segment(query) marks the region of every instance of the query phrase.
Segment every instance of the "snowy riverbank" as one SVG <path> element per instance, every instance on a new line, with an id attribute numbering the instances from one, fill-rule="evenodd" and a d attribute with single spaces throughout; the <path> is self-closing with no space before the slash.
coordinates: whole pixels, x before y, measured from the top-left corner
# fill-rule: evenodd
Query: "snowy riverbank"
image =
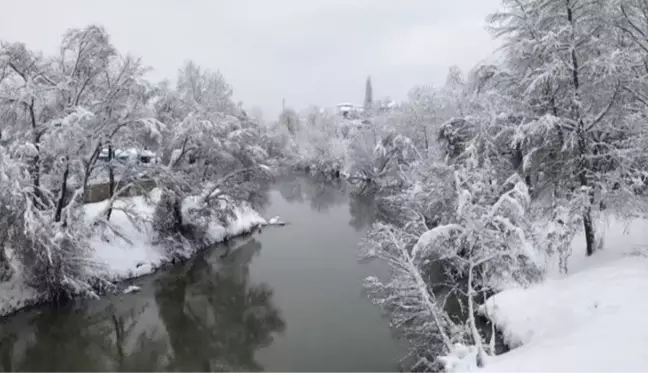
<path id="1" fill-rule="evenodd" d="M 554 274 L 541 284 L 525 289 L 512 289 L 501 292 L 488 300 L 484 311 L 503 334 L 506 342 L 511 348 L 509 352 L 490 358 L 483 370 L 495 372 L 622 371 L 648 371 L 648 317 L 648 301 L 645 296 L 648 292 L 648 221 L 635 221 L 628 225 L 615 221 L 605 224 L 605 249 L 588 258 L 583 255 L 585 249 L 576 245 L 569 263 L 569 274 L 565 276 Z M 583 237 L 578 237 L 576 242 L 581 242 Z"/>
<path id="2" fill-rule="evenodd" d="M 105 232 L 96 234 L 91 240 L 91 250 L 86 261 L 86 267 L 89 274 L 109 281 L 116 282 L 149 274 L 172 260 L 173 255 L 189 257 L 197 253 L 194 248 L 187 248 L 183 253 L 169 253 L 166 248 L 152 242 L 153 234 L 151 222 L 155 204 L 147 202 L 143 197 L 130 197 L 116 202 L 110 221 L 123 237 Z M 216 223 L 210 224 L 209 236 L 214 244 L 221 242 L 229 238 L 248 233 L 261 226 L 280 223 L 277 218 L 267 220 L 252 208 L 243 204 L 234 209 L 234 215 L 225 226 Z M 20 309 L 40 302 L 43 297 L 23 282 L 20 275 L 21 271 L 13 261 L 15 275 L 9 281 L 0 283 L 0 316 L 4 316 Z M 90 221 L 103 211 L 107 201 L 85 205 L 86 218 Z M 141 215 L 143 221 L 138 228 L 122 210 L 124 209 L 135 210 Z M 156 201 L 159 197 L 155 189 L 151 194 L 151 201 Z"/>

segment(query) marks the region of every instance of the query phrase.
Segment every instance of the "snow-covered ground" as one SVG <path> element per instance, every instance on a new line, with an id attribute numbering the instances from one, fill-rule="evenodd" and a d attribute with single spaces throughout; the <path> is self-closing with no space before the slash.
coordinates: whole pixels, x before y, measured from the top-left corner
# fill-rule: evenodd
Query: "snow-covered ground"
<path id="1" fill-rule="evenodd" d="M 503 333 L 506 342 L 512 349 L 507 353 L 490 358 L 482 370 L 496 372 L 530 371 L 539 372 L 648 371 L 648 255 L 648 221 L 634 221 L 628 225 L 612 220 L 605 224 L 605 249 L 589 258 L 584 257 L 583 237 L 577 237 L 569 264 L 569 275 L 563 276 L 554 273 L 544 283 L 525 289 L 512 289 L 501 292 L 489 299 L 484 310 Z"/>
<path id="2" fill-rule="evenodd" d="M 154 206 L 146 202 L 143 197 L 130 197 L 117 202 L 117 207 L 125 207 L 138 211 L 146 222 L 138 230 L 123 211 L 115 210 L 112 215 L 111 220 L 128 241 L 112 235 L 108 242 L 103 238 L 99 236 L 94 237 L 92 243 L 94 250 L 92 257 L 96 264 L 96 269 L 102 277 L 117 281 L 141 276 L 150 273 L 171 259 L 166 253 L 165 248 L 154 244 L 151 240 L 153 236 L 150 222 L 152 217 Z M 236 218 L 230 220 L 228 226 L 223 226 L 217 223 L 211 223 L 209 232 L 212 242 L 217 243 L 227 238 L 252 231 L 255 227 L 266 225 L 267 221 L 254 210 L 245 206 L 241 206 L 235 209 Z M 107 201 L 85 205 L 87 218 L 92 219 L 105 208 Z M 152 202 L 159 198 L 155 189 L 151 194 Z M 184 256 L 191 256 L 194 252 L 186 252 Z"/>
<path id="3" fill-rule="evenodd" d="M 151 223 L 154 206 L 142 197 L 130 197 L 116 202 L 111 218 L 111 222 L 125 239 L 113 234 L 99 234 L 91 239 L 92 250 L 87 271 L 91 273 L 111 281 L 120 281 L 141 276 L 151 273 L 171 259 L 164 247 L 157 245 L 152 242 L 153 235 Z M 235 209 L 235 218 L 229 220 L 226 226 L 215 223 L 210 224 L 210 237 L 214 243 L 222 242 L 224 239 L 250 232 L 257 227 L 265 225 L 279 224 L 279 218 L 275 218 L 269 222 L 249 206 L 241 205 Z M 20 276 L 14 276 L 11 280 L 0 284 L 0 316 L 8 314 L 38 301 L 38 295 L 21 281 Z M 89 221 L 93 219 L 105 209 L 107 201 L 85 205 L 86 216 Z M 129 209 L 138 211 L 142 218 L 143 222 L 138 229 L 121 209 Z M 159 198 L 158 190 L 152 190 L 151 195 L 151 202 Z M 194 254 L 190 248 L 184 255 L 188 257 Z"/>
<path id="4" fill-rule="evenodd" d="M 38 294 L 31 288 L 24 284 L 21 278 L 17 276 L 15 276 L 8 281 L 0 283 L 0 316 L 2 316 L 13 312 L 17 310 L 31 305 L 38 300 Z"/>

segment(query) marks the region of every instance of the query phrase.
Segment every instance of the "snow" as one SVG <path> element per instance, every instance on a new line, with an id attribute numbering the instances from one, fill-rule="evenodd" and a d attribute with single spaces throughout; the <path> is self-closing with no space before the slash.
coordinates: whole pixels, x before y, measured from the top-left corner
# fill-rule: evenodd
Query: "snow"
<path id="1" fill-rule="evenodd" d="M 132 285 L 123 290 L 123 294 L 128 294 L 140 291 L 141 288 L 138 286 Z"/>
<path id="2" fill-rule="evenodd" d="M 2 316 L 13 312 L 18 309 L 26 307 L 38 302 L 41 297 L 36 290 L 26 285 L 22 277 L 23 270 L 19 262 L 13 258 L 13 251 L 9 248 L 6 252 L 9 265 L 11 266 L 11 271 L 13 275 L 8 281 L 0 282 L 0 316 Z"/>
<path id="3" fill-rule="evenodd" d="M 94 250 L 91 256 L 94 263 L 96 263 L 95 274 L 114 281 L 141 276 L 150 273 L 156 268 L 163 264 L 165 258 L 164 249 L 151 244 L 152 230 L 150 224 L 144 224 L 141 231 L 136 228 L 123 211 L 114 210 L 111 217 L 111 221 L 123 236 L 127 238 L 130 242 L 125 241 L 118 236 L 106 234 L 104 238 L 97 234 L 90 242 Z M 153 212 L 153 206 L 147 203 L 143 197 L 133 197 L 114 202 L 117 208 L 130 208 L 141 213 L 144 218 L 151 219 Z M 105 209 L 107 201 L 84 205 L 88 220 L 92 220 Z"/>
<path id="4" fill-rule="evenodd" d="M 128 197 L 115 202 L 110 222 L 119 230 L 119 235 L 109 231 L 99 233 L 91 239 L 90 263 L 87 269 L 88 273 L 115 282 L 138 277 L 151 273 L 172 259 L 166 248 L 152 242 L 153 234 L 151 223 L 154 207 L 153 203 L 148 203 L 144 197 Z M 215 244 L 227 238 L 250 232 L 260 226 L 269 224 L 260 214 L 244 203 L 234 209 L 235 218 L 229 220 L 225 227 L 212 221 L 209 232 Z M 19 275 L 14 275 L 10 281 L 0 283 L 0 316 L 6 315 L 31 304 L 37 303 L 40 297 L 22 281 Z M 107 207 L 107 201 L 85 205 L 86 217 L 90 223 Z M 123 210 L 137 211 L 144 221 L 138 229 Z M 160 199 L 160 190 L 154 189 L 150 194 L 150 201 L 153 202 Z M 190 247 L 182 254 L 188 257 L 195 253 Z M 183 205 L 191 205 L 193 199 L 187 199 Z M 124 292 L 136 291 L 133 287 L 128 287 Z"/>
<path id="5" fill-rule="evenodd" d="M 445 372 L 463 372 L 475 370 L 474 363 L 477 358 L 477 348 L 473 346 L 469 346 L 459 343 L 455 343 L 452 352 L 446 356 L 439 357 L 439 360 L 443 365 Z"/>
<path id="6" fill-rule="evenodd" d="M 92 256 L 97 268 L 97 274 L 114 281 L 118 281 L 137 277 L 148 274 L 171 260 L 164 247 L 159 246 L 152 242 L 153 233 L 150 223 L 154 209 L 153 205 L 147 203 L 143 197 L 130 197 L 116 203 L 117 207 L 128 206 L 137 211 L 147 220 L 141 230 L 137 229 L 123 211 L 115 210 L 112 215 L 111 221 L 130 242 L 124 240 L 116 236 L 110 237 L 108 241 L 104 237 L 95 236 L 92 241 L 94 252 Z M 211 222 L 209 232 L 210 238 L 213 243 L 218 243 L 229 237 L 252 231 L 255 227 L 267 224 L 266 220 L 257 212 L 248 206 L 244 204 L 234 209 L 235 218 L 229 220 L 225 227 L 216 222 Z M 90 220 L 104 209 L 106 201 L 86 205 L 86 212 Z M 181 209 L 185 212 L 196 204 L 196 198 L 186 198 Z M 159 197 L 159 190 L 153 190 L 151 194 L 153 200 Z M 194 253 L 188 248 L 184 255 L 188 257 Z"/>
<path id="7" fill-rule="evenodd" d="M 234 236 L 245 232 L 249 232 L 256 227 L 263 225 L 267 225 L 267 221 L 256 211 L 250 207 L 245 205 L 242 205 L 234 210 L 236 217 L 234 220 L 229 220 L 226 231 L 228 236 Z M 223 236 L 219 241 L 225 238 Z"/>
<path id="8" fill-rule="evenodd" d="M 275 216 L 275 217 L 269 219 L 267 223 L 267 225 L 273 225 L 282 226 L 286 225 L 286 221 L 285 223 L 279 216 Z"/>
<path id="9" fill-rule="evenodd" d="M 425 250 L 429 248 L 433 244 L 441 240 L 446 240 L 450 238 L 453 232 L 462 231 L 465 229 L 463 227 L 457 224 L 449 224 L 447 225 L 442 225 L 429 230 L 422 234 L 412 249 L 412 257 L 415 258 L 425 255 Z"/>
<path id="10" fill-rule="evenodd" d="M 14 276 L 8 281 L 4 282 L 0 282 L 0 316 L 2 316 L 14 312 L 14 311 L 28 306 L 38 301 L 39 297 L 36 291 L 26 285 L 19 276 Z"/>
<path id="11" fill-rule="evenodd" d="M 586 259 L 577 239 L 569 266 L 569 274 L 565 276 L 553 275 L 543 283 L 525 289 L 519 288 L 510 289 L 497 294 L 489 299 L 480 311 L 494 321 L 512 351 L 491 358 L 482 370 L 495 372 L 512 371 L 648 371 L 648 299 L 643 295 L 648 293 L 648 250 L 639 243 L 644 241 L 647 221 L 634 221 L 623 230 L 627 225 L 612 219 L 605 225 L 607 248 Z M 469 370 L 465 365 L 458 369 Z"/>

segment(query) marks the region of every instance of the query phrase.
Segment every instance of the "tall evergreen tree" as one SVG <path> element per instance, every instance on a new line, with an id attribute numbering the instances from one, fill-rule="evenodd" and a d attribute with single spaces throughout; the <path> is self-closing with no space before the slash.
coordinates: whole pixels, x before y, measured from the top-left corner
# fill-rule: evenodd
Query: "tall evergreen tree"
<path id="1" fill-rule="evenodd" d="M 371 109 L 373 102 L 373 90 L 372 85 L 371 78 L 372 77 L 368 76 L 366 81 L 365 94 L 364 103 L 364 107 L 365 111 L 369 111 Z"/>

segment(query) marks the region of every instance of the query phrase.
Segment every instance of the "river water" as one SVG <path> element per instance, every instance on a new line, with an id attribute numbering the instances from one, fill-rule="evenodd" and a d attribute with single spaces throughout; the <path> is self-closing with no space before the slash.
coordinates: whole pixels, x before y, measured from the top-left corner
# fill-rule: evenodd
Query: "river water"
<path id="1" fill-rule="evenodd" d="M 131 281 L 142 288 L 138 293 L 105 297 L 99 300 L 84 300 L 62 307 L 46 306 L 20 313 L 0 321 L 0 370 L 44 371 L 149 371 L 164 370 L 187 371 L 223 370 L 268 371 L 395 371 L 405 348 L 392 338 L 386 321 L 362 293 L 362 280 L 369 275 L 385 275 L 387 270 L 378 263 L 358 263 L 357 243 L 374 217 L 371 199 L 350 197 L 342 184 L 335 186 L 294 176 L 279 182 L 270 194 L 270 201 L 264 213 L 268 216 L 278 215 L 290 224 L 283 227 L 269 227 L 258 233 L 209 250 L 185 264 Z"/>

